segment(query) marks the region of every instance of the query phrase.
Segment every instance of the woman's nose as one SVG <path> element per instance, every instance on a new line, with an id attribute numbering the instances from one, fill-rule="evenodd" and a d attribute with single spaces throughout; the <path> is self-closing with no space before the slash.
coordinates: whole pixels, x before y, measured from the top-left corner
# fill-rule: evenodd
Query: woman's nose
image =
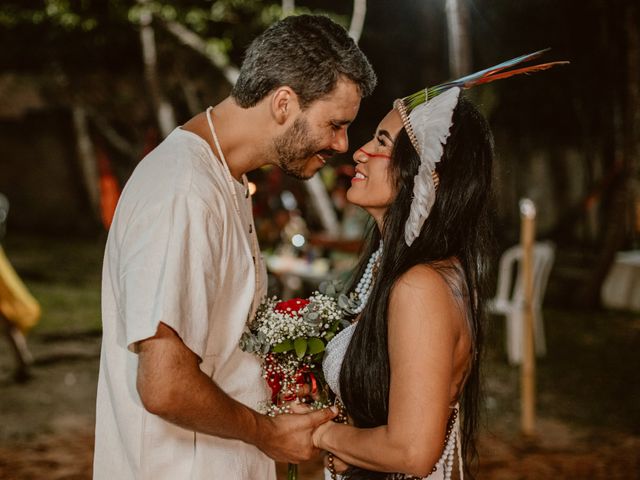
<path id="1" fill-rule="evenodd" d="M 362 148 L 360 148 L 354 152 L 353 156 L 353 160 L 357 163 L 366 163 L 368 160 L 368 156 L 364 151 Z"/>

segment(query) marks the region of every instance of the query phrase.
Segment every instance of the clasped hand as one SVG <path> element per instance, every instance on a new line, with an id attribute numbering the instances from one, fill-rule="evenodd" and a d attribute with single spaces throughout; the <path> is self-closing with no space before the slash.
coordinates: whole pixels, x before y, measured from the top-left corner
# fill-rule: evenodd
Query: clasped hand
<path id="1" fill-rule="evenodd" d="M 326 421 L 316 427 L 311 436 L 312 442 L 315 448 L 322 450 L 326 450 L 326 446 L 323 442 L 323 436 L 337 425 L 333 421 Z M 313 411 L 310 406 L 298 401 L 293 401 L 288 404 L 292 414 L 308 414 Z M 340 474 L 346 471 L 350 466 L 334 454 L 333 465 L 335 472 Z M 328 455 L 325 455 L 324 460 L 324 466 L 329 469 Z"/>

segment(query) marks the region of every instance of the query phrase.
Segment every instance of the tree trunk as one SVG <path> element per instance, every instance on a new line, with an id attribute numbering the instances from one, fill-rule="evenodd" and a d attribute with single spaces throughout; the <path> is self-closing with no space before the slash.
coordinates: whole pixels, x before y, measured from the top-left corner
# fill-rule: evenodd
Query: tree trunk
<path id="1" fill-rule="evenodd" d="M 94 147 L 89 132 L 86 109 L 80 104 L 76 102 L 72 109 L 72 114 L 76 140 L 76 147 L 84 184 L 90 203 L 92 211 L 96 219 L 100 219 L 100 203 L 99 178 L 96 157 Z"/>
<path id="2" fill-rule="evenodd" d="M 638 63 L 640 56 L 640 34 L 638 26 L 640 22 L 640 7 L 636 3 L 627 7 L 626 25 L 627 45 L 627 70 L 628 74 L 627 83 L 627 98 L 625 142 L 625 155 L 627 159 L 630 174 L 629 195 L 631 211 L 633 244 L 636 248 L 640 248 L 640 67 Z"/>
<path id="3" fill-rule="evenodd" d="M 216 68 L 220 69 L 227 80 L 231 85 L 235 84 L 237 80 L 239 72 L 238 68 L 230 64 L 228 58 L 218 52 L 212 51 L 207 45 L 206 41 L 196 34 L 178 22 L 172 22 L 168 21 L 163 23 L 168 32 L 175 36 L 180 42 L 189 47 L 209 60 Z"/>
<path id="4" fill-rule="evenodd" d="M 99 131 L 100 135 L 105 138 L 114 149 L 135 161 L 139 160 L 139 152 L 132 143 L 119 134 L 106 118 L 97 111 L 91 108 L 88 112 L 88 114 L 92 122 Z"/>
<path id="5" fill-rule="evenodd" d="M 367 5 L 366 0 L 354 0 L 353 5 L 353 12 L 349 32 L 350 37 L 357 43 L 358 43 L 361 36 L 366 15 Z"/>
<path id="6" fill-rule="evenodd" d="M 140 36 L 143 53 L 145 75 L 155 109 L 158 124 L 162 134 L 165 138 L 177 125 L 172 107 L 163 94 L 160 85 L 157 69 L 157 57 L 154 31 L 152 25 L 152 13 L 148 7 L 148 0 L 137 0 L 141 7 L 140 24 Z"/>
<path id="7" fill-rule="evenodd" d="M 282 0 L 282 18 L 284 18 L 294 13 L 295 7 L 295 0 Z"/>
<path id="8" fill-rule="evenodd" d="M 197 89 L 193 83 L 187 78 L 180 74 L 180 85 L 188 107 L 190 114 L 194 116 L 203 110 L 199 97 L 198 99 Z"/>
<path id="9" fill-rule="evenodd" d="M 466 5 L 463 0 L 446 0 L 445 8 L 446 12 L 448 31 L 449 57 L 450 75 L 454 78 L 460 77 L 471 72 L 471 57 L 468 26 L 468 14 Z"/>

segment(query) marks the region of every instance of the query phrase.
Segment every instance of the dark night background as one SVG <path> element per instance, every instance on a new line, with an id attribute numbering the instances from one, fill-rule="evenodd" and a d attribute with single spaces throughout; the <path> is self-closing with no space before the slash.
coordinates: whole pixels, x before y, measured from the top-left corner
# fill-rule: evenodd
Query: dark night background
<path id="1" fill-rule="evenodd" d="M 488 338 L 487 425 L 481 441 L 481 478 L 639 478 L 640 388 L 637 351 L 640 344 L 639 308 L 612 309 L 602 301 L 601 290 L 622 252 L 640 250 L 640 8 L 634 0 L 460 0 L 467 12 L 471 71 L 479 70 L 516 56 L 549 47 L 541 61 L 569 60 L 569 65 L 476 88 L 468 93 L 486 116 L 494 132 L 496 156 L 494 193 L 496 260 L 506 248 L 518 242 L 520 231 L 519 199 L 527 196 L 537 203 L 537 240 L 552 240 L 557 253 L 543 304 L 549 354 L 539 364 L 540 437 L 534 442 L 518 437 L 518 370 L 505 364 L 503 321 L 495 321 Z M 0 346 L 0 478 L 80 478 L 88 478 L 100 332 L 99 293 L 101 262 L 106 233 L 96 199 L 99 177 L 108 170 L 121 188 L 140 159 L 163 138 L 156 115 L 154 88 L 145 69 L 138 22 L 143 0 L 1 0 L 0 7 L 0 189 L 11 205 L 2 246 L 19 276 L 42 305 L 43 316 L 28 338 L 36 359 L 31 380 L 23 384 L 13 382 L 14 361 L 4 341 Z M 231 88 L 223 73 L 204 54 L 180 42 L 171 25 L 194 32 L 208 51 L 237 66 L 248 43 L 282 14 L 281 2 L 249 0 L 148 0 L 157 49 L 156 86 L 174 112 L 177 125 L 226 96 Z M 395 99 L 451 78 L 445 0 L 369 0 L 360 45 L 378 74 L 379 84 L 372 97 L 363 100 L 358 117 L 349 130 L 350 150 L 323 171 L 322 178 L 332 199 L 355 149 L 367 140 Z M 264 249 L 277 250 L 281 237 L 282 191 L 292 191 L 311 237 L 322 229 L 303 185 L 271 169 L 250 174 L 257 187 L 255 216 Z M 296 13 L 326 13 L 348 27 L 354 3 L 342 0 L 296 1 Z M 78 147 L 81 136 L 91 145 L 90 170 Z M 640 291 L 640 264 L 626 281 Z"/>

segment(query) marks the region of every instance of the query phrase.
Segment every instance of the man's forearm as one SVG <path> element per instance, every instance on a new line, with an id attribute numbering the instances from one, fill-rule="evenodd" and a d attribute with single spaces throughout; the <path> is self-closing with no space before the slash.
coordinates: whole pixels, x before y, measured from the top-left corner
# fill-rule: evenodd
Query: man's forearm
<path id="1" fill-rule="evenodd" d="M 167 406 L 157 414 L 168 421 L 184 428 L 219 437 L 237 439 L 256 445 L 260 442 L 260 437 L 268 427 L 268 419 L 230 397 L 204 373 L 200 372 L 187 376 L 183 376 L 174 387 Z"/>
<path id="2" fill-rule="evenodd" d="M 172 330 L 161 323 L 157 335 L 152 339 L 142 342 L 139 347 L 139 361 L 137 383 L 138 391 L 143 404 L 147 410 L 170 422 L 187 429 L 224 438 L 238 439 L 259 446 L 260 440 L 269 432 L 270 418 L 261 415 L 227 395 L 221 388 L 200 370 L 197 356 L 186 347 Z"/>
<path id="3" fill-rule="evenodd" d="M 328 409 L 297 415 L 283 415 L 273 418 L 261 415 L 227 395 L 219 386 L 200 370 L 198 357 L 186 347 L 177 334 L 169 327 L 161 323 L 155 336 L 138 344 L 138 356 L 137 389 L 143 404 L 147 410 L 170 422 L 187 429 L 219 437 L 237 439 L 254 445 L 275 460 L 294 463 L 312 458 L 317 452 L 311 441 L 311 435 L 317 426 L 333 418 L 337 412 Z"/>

